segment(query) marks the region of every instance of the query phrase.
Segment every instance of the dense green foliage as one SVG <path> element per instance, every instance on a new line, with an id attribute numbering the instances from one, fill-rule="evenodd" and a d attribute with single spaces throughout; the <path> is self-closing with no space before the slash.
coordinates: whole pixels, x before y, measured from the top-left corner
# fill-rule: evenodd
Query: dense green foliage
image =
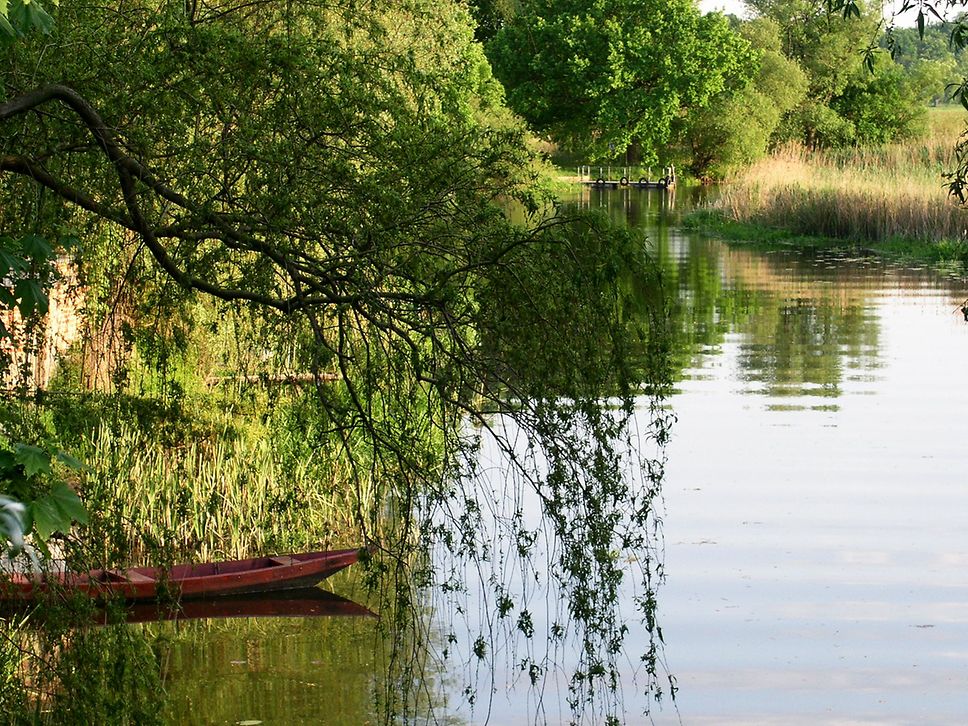
<path id="1" fill-rule="evenodd" d="M 807 89 L 807 78 L 801 67 L 781 53 L 780 28 L 775 22 L 767 19 L 757 19 L 740 25 L 740 33 L 758 53 L 758 69 L 751 82 L 737 89 L 730 88 L 717 95 L 708 108 L 686 115 L 682 133 L 690 155 L 689 170 L 698 178 L 721 178 L 731 171 L 755 161 L 766 153 L 773 135 L 784 115 L 804 99 Z"/>
<path id="2" fill-rule="evenodd" d="M 935 104 L 940 100 L 956 100 L 968 110 L 968 65 L 966 51 L 968 44 L 968 15 L 963 10 L 952 21 L 944 18 L 953 8 L 966 7 L 964 2 L 943 4 L 930 1 L 918 4 L 917 26 L 914 30 L 889 27 L 884 43 L 894 57 L 907 68 L 911 77 L 923 87 L 923 96 Z M 945 173 L 949 191 L 963 206 L 968 198 L 968 144 L 962 139 L 956 147 L 957 165 Z M 912 11 L 915 7 L 912 3 L 906 2 L 894 12 L 899 13 Z"/>
<path id="3" fill-rule="evenodd" d="M 942 78 L 954 65 L 954 55 L 932 46 L 915 47 L 904 33 L 896 42 L 897 62 L 871 48 L 871 39 L 884 38 L 876 14 L 852 3 L 837 7 L 818 0 L 752 0 L 749 7 L 757 14 L 752 20 L 733 19 L 734 25 L 758 54 L 758 70 L 749 83 L 740 83 L 724 88 L 705 109 L 693 110 L 680 120 L 680 140 L 687 150 L 689 169 L 700 178 L 721 178 L 746 166 L 785 143 L 802 144 L 812 149 L 875 145 L 913 138 L 923 133 L 926 121 L 924 103 L 945 97 Z"/>
<path id="4" fill-rule="evenodd" d="M 701 108 L 729 84 L 738 84 L 751 73 L 751 54 L 748 44 L 730 30 L 727 20 L 718 14 L 702 16 L 689 0 L 622 0 L 618 2 L 587 3 L 582 0 L 537 0 L 524 3 L 519 13 L 504 25 L 487 47 L 497 75 L 507 90 L 509 105 L 529 122 L 532 128 L 573 149 L 584 151 L 594 158 L 613 156 L 631 146 L 649 163 L 655 160 L 658 147 L 668 141 L 674 119 L 685 110 Z"/>
<path id="5" fill-rule="evenodd" d="M 438 578 L 426 551 L 441 547 L 462 563 L 486 563 L 494 545 L 476 499 L 496 496 L 475 468 L 483 438 L 508 454 L 509 481 L 529 486 L 558 542 L 548 568 L 567 596 L 565 613 L 582 645 L 579 670 L 571 674 L 576 712 L 593 700 L 613 716 L 625 623 L 616 608 L 625 568 L 612 554 L 619 548 L 640 551 L 638 604 L 648 633 L 647 676 L 657 673 L 651 505 L 661 474 L 630 435 L 635 395 L 661 396 L 666 388 L 664 304 L 641 238 L 614 230 L 600 219 L 556 215 L 523 127 L 505 107 L 465 7 L 456 3 L 407 0 L 371 7 L 274 2 L 201 5 L 145 0 L 111 7 L 74 2 L 61 8 L 49 36 L 28 36 L 5 48 L 0 71 L 0 227 L 9 238 L 79 239 L 79 244 L 51 249 L 72 261 L 85 288 L 84 336 L 55 381 L 62 403 L 7 401 L 24 440 L 70 442 L 92 465 L 76 481 L 94 504 L 91 543 L 79 542 L 68 554 L 112 561 L 270 548 L 304 541 L 330 525 L 330 545 L 378 544 L 371 575 L 385 584 L 384 622 L 395 647 L 412 656 L 394 658 L 387 713 L 404 712 L 420 698 L 419 657 L 421 592 Z M 322 497 L 340 511 L 287 538 L 280 528 Z M 529 526 L 513 515 L 501 538 L 520 559 L 535 554 Z M 704 99 L 719 83 L 714 76 L 703 88 L 678 88 L 675 102 Z M 502 610 L 526 621 L 526 605 L 503 588 Z M 657 407 L 655 427 L 643 435 L 664 442 L 667 420 Z M 274 520 L 260 531 L 231 525 L 234 518 Z M 705 24 L 687 12 L 685 30 Z M 153 521 L 139 522 L 138 499 Z"/>
<path id="6" fill-rule="evenodd" d="M 750 0 L 749 5 L 758 15 L 775 21 L 782 30 L 782 47 L 785 54 L 799 63 L 807 74 L 809 81 L 808 97 L 826 105 L 843 91 L 862 64 L 861 50 L 866 47 L 877 23 L 876 17 L 871 13 L 858 18 L 846 17 L 832 11 L 825 0 Z"/>
<path id="7" fill-rule="evenodd" d="M 892 58 L 903 67 L 918 90 L 920 97 L 926 102 L 937 104 L 951 99 L 951 87 L 958 78 L 968 75 L 968 55 L 964 50 L 951 44 L 951 34 L 957 25 L 950 23 L 934 23 L 923 27 L 923 35 L 915 28 L 895 28 L 881 38 L 881 46 L 888 50 Z"/>
<path id="8" fill-rule="evenodd" d="M 902 68 L 886 59 L 876 63 L 872 72 L 858 74 L 832 102 L 830 107 L 853 126 L 854 141 L 859 144 L 873 145 L 915 137 L 923 133 L 926 114 L 921 97 L 913 80 L 903 72 Z"/>
<path id="9" fill-rule="evenodd" d="M 34 535 L 41 551 L 46 552 L 46 542 L 52 533 L 68 533 L 74 520 L 86 521 L 86 511 L 74 491 L 55 475 L 51 465 L 54 452 L 62 462 L 78 469 L 80 463 L 61 452 L 55 452 L 8 438 L 11 432 L 6 430 L 4 450 L 0 450 L 0 516 L 0 544 L 6 544 L 6 554 L 12 557 L 22 552 L 25 538 Z M 37 321 L 49 311 L 49 291 L 58 274 L 55 247 L 43 237 L 32 232 L 16 237 L 0 234 L 0 310 L 10 311 L 5 320 L 0 320 L 0 367 L 8 379 L 24 378 L 27 371 L 16 371 L 13 350 L 28 346 L 37 333 Z M 54 23 L 40 3 L 14 0 L 0 5 L 0 47 L 32 32 L 48 32 Z M 56 245 L 61 251 L 71 246 L 76 240 L 62 235 Z"/>
<path id="10" fill-rule="evenodd" d="M 753 0 L 749 5 L 764 17 L 774 20 L 782 29 L 782 50 L 787 57 L 797 62 L 807 74 L 809 85 L 805 99 L 787 115 L 777 132 L 776 139 L 802 142 L 810 147 L 832 147 L 854 144 L 874 144 L 911 137 L 923 131 L 924 116 L 919 92 L 900 67 L 888 58 L 865 62 L 865 51 L 878 33 L 878 16 L 873 9 L 865 12 L 858 5 L 849 6 L 857 12 L 838 12 L 826 2 L 810 0 Z"/>

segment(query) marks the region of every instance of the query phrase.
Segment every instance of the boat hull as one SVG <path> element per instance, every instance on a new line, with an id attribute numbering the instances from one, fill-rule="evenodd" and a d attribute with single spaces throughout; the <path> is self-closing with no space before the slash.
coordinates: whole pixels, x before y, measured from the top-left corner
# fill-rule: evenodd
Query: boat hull
<path id="1" fill-rule="evenodd" d="M 30 575 L 13 574 L 0 584 L 0 597 L 7 599 L 32 599 L 54 590 L 79 593 L 98 599 L 122 598 L 133 601 L 153 600 L 162 597 L 190 599 L 275 591 L 310 587 L 359 560 L 360 549 L 343 550 L 314 552 L 211 563 L 178 565 L 169 569 L 140 567 L 117 570 L 95 570 L 85 573 L 34 574 Z"/>

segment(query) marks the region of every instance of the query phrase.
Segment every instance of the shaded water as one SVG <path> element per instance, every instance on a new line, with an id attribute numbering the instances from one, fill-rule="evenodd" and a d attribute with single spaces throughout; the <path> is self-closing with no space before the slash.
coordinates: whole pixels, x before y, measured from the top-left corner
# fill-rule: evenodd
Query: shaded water
<path id="1" fill-rule="evenodd" d="M 673 198 L 654 191 L 585 192 L 580 202 L 647 229 L 677 300 L 677 354 L 681 371 L 671 405 L 676 414 L 664 487 L 665 582 L 658 593 L 667 664 L 679 687 L 676 703 L 652 709 L 657 723 L 960 723 L 968 719 L 968 487 L 965 474 L 968 326 L 953 309 L 967 296 L 965 280 L 857 255 L 756 250 L 693 237 L 676 227 L 679 214 L 694 202 L 686 189 Z M 377 723 L 385 718 L 371 696 L 382 687 L 381 635 L 371 619 L 246 620 L 141 626 L 162 644 L 162 674 L 177 723 Z M 464 676 L 445 672 L 423 686 L 442 720 L 533 723 L 536 700 L 522 680 L 499 666 L 496 677 L 482 679 L 484 707 L 460 708 Z M 626 722 L 642 724 L 640 684 L 623 683 Z M 332 586 L 350 597 L 360 594 L 350 574 Z M 564 718 L 549 696 L 542 718 L 552 724 Z M 503 692 L 511 680 L 518 683 L 510 697 Z"/>

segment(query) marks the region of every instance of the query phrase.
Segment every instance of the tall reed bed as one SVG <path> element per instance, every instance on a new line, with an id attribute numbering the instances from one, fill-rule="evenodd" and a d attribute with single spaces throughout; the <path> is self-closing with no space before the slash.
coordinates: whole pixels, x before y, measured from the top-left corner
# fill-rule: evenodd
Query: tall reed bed
<path id="1" fill-rule="evenodd" d="M 268 440 L 222 439 L 173 447 L 160 444 L 132 427 L 124 426 L 116 430 L 103 425 L 90 440 L 90 450 L 81 453 L 89 470 L 82 484 L 85 501 L 95 518 L 91 525 L 100 536 L 91 539 L 103 544 L 103 552 L 93 554 L 107 561 L 116 558 L 158 557 L 158 551 L 200 559 L 244 557 L 262 553 L 357 545 L 356 513 L 371 510 L 374 493 L 370 488 L 351 486 L 339 476 L 340 466 L 320 454 L 293 462 L 281 460 Z"/>
<path id="2" fill-rule="evenodd" d="M 968 215 L 947 195 L 943 174 L 955 167 L 954 148 L 964 115 L 945 111 L 932 114 L 933 128 L 923 139 L 884 147 L 837 150 L 809 150 L 799 146 L 786 146 L 749 168 L 726 185 L 717 205 L 728 219 L 786 229 L 798 234 L 814 235 L 874 243 L 896 238 L 905 238 L 924 242 L 963 241 L 968 233 Z"/>

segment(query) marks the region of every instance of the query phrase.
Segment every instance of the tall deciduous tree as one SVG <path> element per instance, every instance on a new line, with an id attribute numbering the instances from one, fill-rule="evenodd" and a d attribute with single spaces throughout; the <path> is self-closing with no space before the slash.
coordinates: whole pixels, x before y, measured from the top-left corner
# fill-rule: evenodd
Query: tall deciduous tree
<path id="1" fill-rule="evenodd" d="M 688 116 L 683 123 L 683 138 L 690 151 L 690 171 L 699 178 L 721 178 L 733 169 L 752 162 L 766 153 L 771 138 L 783 115 L 804 99 L 809 81 L 799 65 L 781 53 L 780 27 L 772 20 L 760 18 L 741 24 L 739 31 L 759 54 L 759 67 L 753 79 L 739 89 L 731 89 L 718 95 L 708 108 Z"/>
<path id="2" fill-rule="evenodd" d="M 716 14 L 701 16 L 692 0 L 535 0 L 528 2 L 487 47 L 497 75 L 507 90 L 509 104 L 537 131 L 567 145 L 603 157 L 636 143 L 648 159 L 654 159 L 655 150 L 668 140 L 672 121 L 685 110 L 702 107 L 733 79 L 749 76 L 753 68 L 750 46 L 731 31 L 725 18 Z"/>
<path id="3" fill-rule="evenodd" d="M 926 120 L 926 110 L 921 96 L 912 79 L 905 75 L 901 67 L 888 58 L 880 57 L 872 72 L 859 72 L 831 105 L 844 118 L 854 125 L 856 142 L 862 144 L 879 144 L 917 136 L 923 132 Z"/>
<path id="4" fill-rule="evenodd" d="M 808 76 L 810 85 L 808 95 L 812 101 L 825 105 L 842 92 L 852 77 L 861 69 L 863 62 L 862 52 L 870 43 L 879 19 L 874 13 L 859 13 L 859 17 L 847 17 L 833 9 L 826 0 L 746 0 L 746 4 L 760 16 L 773 20 L 781 30 L 782 51 L 788 57 L 798 62 Z"/>
<path id="5" fill-rule="evenodd" d="M 914 86 L 902 78 L 899 68 L 889 59 L 883 58 L 876 62 L 872 56 L 866 53 L 879 32 L 880 13 L 853 2 L 837 5 L 823 0 L 748 0 L 747 4 L 764 17 L 774 20 L 781 29 L 782 50 L 786 56 L 798 62 L 809 78 L 808 96 L 785 118 L 778 132 L 779 138 L 799 141 L 811 146 L 838 146 L 857 143 L 880 143 L 915 134 L 919 122 L 918 99 Z"/>

